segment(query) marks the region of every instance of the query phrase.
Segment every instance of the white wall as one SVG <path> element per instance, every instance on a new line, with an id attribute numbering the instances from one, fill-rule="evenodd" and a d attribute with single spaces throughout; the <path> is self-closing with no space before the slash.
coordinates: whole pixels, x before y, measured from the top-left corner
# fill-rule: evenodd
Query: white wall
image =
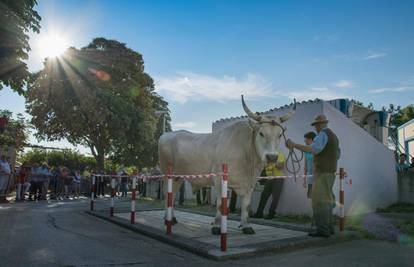
<path id="1" fill-rule="evenodd" d="M 347 214 L 356 214 L 368 211 L 373 211 L 377 208 L 386 206 L 398 200 L 398 185 L 393 152 L 357 125 L 346 118 L 341 112 L 324 102 L 324 113 L 330 121 L 329 126 L 337 135 L 340 141 L 341 153 L 341 157 L 338 164 L 346 169 L 348 176 L 352 179 L 353 183 L 351 187 L 345 185 L 345 206 Z M 334 192 L 338 192 L 338 180 L 334 188 Z"/>

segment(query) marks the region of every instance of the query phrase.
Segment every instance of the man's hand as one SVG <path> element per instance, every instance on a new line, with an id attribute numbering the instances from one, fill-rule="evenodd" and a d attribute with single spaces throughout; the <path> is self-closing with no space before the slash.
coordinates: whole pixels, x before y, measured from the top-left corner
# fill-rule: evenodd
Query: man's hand
<path id="1" fill-rule="evenodd" d="M 293 149 L 295 144 L 291 139 L 288 139 L 286 142 L 286 147 L 289 149 Z"/>
<path id="2" fill-rule="evenodd" d="M 275 164 L 278 169 L 283 169 L 285 164 L 283 163 L 285 162 L 276 162 L 276 164 Z"/>
<path id="3" fill-rule="evenodd" d="M 306 188 L 307 188 L 307 182 L 306 177 L 305 175 L 303 182 L 303 187 Z"/>
<path id="4" fill-rule="evenodd" d="M 307 196 L 310 200 L 312 197 L 312 185 L 309 185 L 308 187 Z"/>

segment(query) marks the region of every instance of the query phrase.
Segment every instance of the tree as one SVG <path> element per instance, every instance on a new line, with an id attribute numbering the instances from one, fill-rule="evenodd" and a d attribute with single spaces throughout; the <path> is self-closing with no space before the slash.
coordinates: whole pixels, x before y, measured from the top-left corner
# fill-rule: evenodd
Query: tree
<path id="1" fill-rule="evenodd" d="M 412 104 L 402 108 L 400 108 L 398 112 L 399 113 L 396 113 L 394 118 L 393 119 L 393 123 L 397 126 L 399 126 L 407 122 L 412 119 L 414 119 L 414 105 Z"/>
<path id="2" fill-rule="evenodd" d="M 0 145 L 2 150 L 8 147 L 14 147 L 18 151 L 22 149 L 25 145 L 27 141 L 28 135 L 27 133 L 28 129 L 28 125 L 27 123 L 21 114 L 17 114 L 17 118 L 14 119 L 11 112 L 7 110 L 0 110 L 0 117 L 7 117 L 8 123 L 3 133 L 0 134 Z"/>
<path id="3" fill-rule="evenodd" d="M 41 18 L 37 12 L 33 9 L 37 4 L 37 0 L 0 0 L 0 91 L 4 85 L 9 86 L 20 94 L 24 92 L 23 88 L 29 77 L 29 74 L 27 66 L 23 61 L 28 58 L 28 52 L 30 51 L 28 31 L 39 32 L 40 27 L 40 22 Z"/>
<path id="4" fill-rule="evenodd" d="M 45 60 L 44 69 L 33 75 L 28 86 L 26 105 L 28 113 L 32 115 L 32 123 L 38 130 L 37 137 L 41 139 L 54 140 L 65 138 L 73 144 L 81 144 L 89 147 L 100 168 L 104 168 L 105 157 L 109 155 L 118 159 L 128 160 L 128 164 L 138 165 L 152 161 L 156 130 L 158 120 L 154 113 L 156 109 L 167 109 L 167 104 L 154 90 L 154 84 L 152 79 L 144 70 L 142 55 L 126 47 L 126 45 L 115 40 L 109 40 L 102 38 L 96 38 L 87 46 L 79 50 L 74 48 L 69 48 L 62 57 Z"/>
<path id="5" fill-rule="evenodd" d="M 384 107 L 383 106 L 383 111 L 388 111 L 391 115 L 390 125 L 397 127 L 398 127 L 412 119 L 414 119 L 414 104 L 409 105 L 403 108 L 400 107 L 393 104 L 390 104 L 388 109 Z"/>
<path id="6" fill-rule="evenodd" d="M 149 139 L 145 147 L 141 147 L 139 143 L 140 141 L 135 136 L 133 132 L 129 134 L 125 135 L 125 137 L 121 139 L 117 139 L 114 148 L 113 152 L 111 156 L 112 161 L 117 164 L 121 164 L 127 166 L 138 166 L 139 168 L 155 166 L 158 161 L 158 138 L 162 135 L 163 129 L 163 121 L 160 117 L 157 121 L 155 136 L 151 136 L 150 141 Z M 156 110 L 161 110 L 169 112 L 168 103 L 160 97 L 155 97 L 153 104 L 153 108 Z M 170 123 L 171 119 L 169 113 L 165 115 L 166 123 L 165 131 L 171 131 L 171 127 Z"/>
<path id="7" fill-rule="evenodd" d="M 44 162 L 48 163 L 51 166 L 59 167 L 60 166 L 64 166 L 68 168 L 73 171 L 78 170 L 83 171 L 87 168 L 95 168 L 97 164 L 95 159 L 81 154 L 75 151 L 69 150 L 68 149 L 62 150 L 32 149 L 20 155 L 19 160 L 22 164 L 24 162 L 31 165 L 34 164 L 40 164 Z"/>

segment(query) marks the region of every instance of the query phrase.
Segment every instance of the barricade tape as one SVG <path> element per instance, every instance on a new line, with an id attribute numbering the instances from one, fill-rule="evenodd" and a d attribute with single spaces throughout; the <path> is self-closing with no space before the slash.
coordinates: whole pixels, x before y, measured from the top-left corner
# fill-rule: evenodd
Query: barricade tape
<path id="1" fill-rule="evenodd" d="M 205 178 L 210 178 L 219 176 L 223 176 L 225 174 L 223 173 L 208 173 L 208 174 L 190 175 L 171 175 L 171 177 L 176 178 L 188 179 Z"/>
<path id="2" fill-rule="evenodd" d="M 157 179 L 164 178 L 167 176 L 165 175 L 101 175 L 93 174 L 93 176 L 98 177 L 105 177 L 118 178 L 127 177 L 129 178 L 136 177 L 139 179 Z M 186 175 L 176 175 L 178 174 L 173 175 L 169 175 L 169 177 L 176 178 L 188 179 L 205 178 L 209 178 L 219 176 L 221 176 L 225 173 L 210 173 L 206 174 Z"/>
<path id="3" fill-rule="evenodd" d="M 162 179 L 166 177 L 166 175 L 110 175 L 103 175 L 93 174 L 93 176 L 98 177 L 104 177 L 119 178 L 126 177 L 130 178 L 135 177 L 140 180 L 147 179 Z M 186 175 L 177 175 L 179 174 L 170 175 L 170 177 L 180 179 L 191 179 L 210 178 L 214 177 L 223 176 L 224 173 L 210 173 L 206 174 Z M 313 177 L 313 175 L 299 175 L 295 176 L 291 175 L 283 175 L 279 176 L 260 176 L 255 178 L 258 180 L 270 180 L 274 179 L 305 178 Z M 349 179 L 347 173 L 345 173 L 345 183 L 349 185 L 350 186 L 352 186 L 352 179 Z M 337 176 L 340 173 L 336 173 Z"/>

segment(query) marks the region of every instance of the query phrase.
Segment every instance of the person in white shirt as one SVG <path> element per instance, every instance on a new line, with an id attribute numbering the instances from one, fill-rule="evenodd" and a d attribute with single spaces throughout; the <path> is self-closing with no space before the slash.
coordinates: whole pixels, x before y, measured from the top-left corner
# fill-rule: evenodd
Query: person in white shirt
<path id="1" fill-rule="evenodd" d="M 73 182 L 75 194 L 76 197 L 79 197 L 80 195 L 81 175 L 79 170 L 75 172 L 74 180 Z"/>
<path id="2" fill-rule="evenodd" d="M 11 173 L 11 170 L 9 162 L 7 162 L 5 154 L 0 157 L 0 202 L 4 202 L 2 203 L 8 202 L 6 198 L 9 182 L 10 177 Z"/>

